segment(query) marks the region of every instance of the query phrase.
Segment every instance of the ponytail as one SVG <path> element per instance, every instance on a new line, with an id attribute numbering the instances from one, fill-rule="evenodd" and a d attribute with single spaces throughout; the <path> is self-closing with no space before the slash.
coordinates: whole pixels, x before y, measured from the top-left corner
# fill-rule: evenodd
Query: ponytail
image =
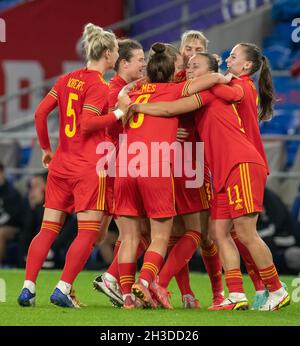
<path id="1" fill-rule="evenodd" d="M 260 48 L 256 45 L 252 43 L 239 43 L 239 45 L 243 47 L 246 55 L 246 59 L 253 63 L 250 75 L 254 74 L 256 72 L 260 69 L 259 81 L 258 82 L 259 86 L 259 90 L 260 108 L 258 119 L 261 121 L 266 121 L 271 119 L 273 114 L 273 106 L 275 102 L 275 98 L 274 93 L 271 73 L 268 62 L 266 57 L 262 55 Z"/>
<path id="2" fill-rule="evenodd" d="M 271 119 L 273 114 L 273 106 L 275 102 L 275 98 L 274 94 L 272 78 L 271 73 L 268 62 L 265 56 L 262 56 L 262 61 L 258 84 L 259 86 L 259 96 L 260 102 L 259 121 L 266 121 Z"/>

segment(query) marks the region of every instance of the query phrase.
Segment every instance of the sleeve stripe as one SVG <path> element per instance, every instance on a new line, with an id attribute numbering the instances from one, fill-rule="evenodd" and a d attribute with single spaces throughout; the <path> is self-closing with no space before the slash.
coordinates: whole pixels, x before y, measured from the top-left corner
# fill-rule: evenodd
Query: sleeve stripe
<path id="1" fill-rule="evenodd" d="M 201 98 L 199 94 L 194 94 L 195 97 L 198 103 L 200 109 L 202 106 L 202 102 Z"/>
<path id="2" fill-rule="evenodd" d="M 100 110 L 97 108 L 91 105 L 85 104 L 83 105 L 83 109 L 84 109 L 95 112 L 96 113 L 99 115 L 101 115 L 101 110 Z"/>
<path id="3" fill-rule="evenodd" d="M 57 94 L 55 90 L 53 89 L 52 88 L 48 94 L 55 98 L 56 100 L 57 98 Z"/>
<path id="4" fill-rule="evenodd" d="M 185 84 L 182 92 L 182 96 L 184 97 L 189 96 L 189 90 L 188 90 L 190 83 L 191 85 L 192 80 L 188 80 Z"/>

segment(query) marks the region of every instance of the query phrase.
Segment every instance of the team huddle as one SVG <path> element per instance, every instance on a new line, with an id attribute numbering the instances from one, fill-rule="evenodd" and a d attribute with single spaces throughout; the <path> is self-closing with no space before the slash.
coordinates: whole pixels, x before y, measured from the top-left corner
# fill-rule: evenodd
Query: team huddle
<path id="1" fill-rule="evenodd" d="M 21 306 L 35 306 L 37 277 L 52 244 L 58 235 L 68 213 L 75 211 L 78 221 L 78 233 L 68 250 L 61 278 L 50 298 L 51 303 L 63 307 L 76 308 L 80 305 L 72 293 L 72 286 L 77 276 L 85 266 L 95 243 L 103 238 L 113 217 L 120 232 L 114 251 L 114 259 L 107 271 L 93 281 L 94 288 L 107 295 L 115 306 L 130 309 L 142 307 L 172 309 L 168 285 L 174 276 L 180 290 L 184 308 L 199 309 L 200 304 L 190 286 L 189 261 L 199 247 L 212 287 L 212 303 L 209 310 L 247 310 L 250 306 L 244 291 L 240 263 L 241 255 L 256 291 L 255 299 L 250 308 L 262 311 L 277 310 L 290 304 L 290 297 L 284 284 L 279 279 L 270 251 L 258 234 L 256 228 L 257 218 L 262 209 L 264 190 L 268 173 L 268 165 L 259 130 L 259 121 L 272 117 L 274 99 L 271 74 L 266 59 L 256 45 L 249 43 L 237 43 L 226 60 L 228 71 L 226 75 L 220 74 L 218 57 L 207 52 L 208 41 L 202 32 L 191 30 L 182 35 L 180 49 L 168 43 L 153 43 L 146 63 L 142 46 L 137 41 L 129 39 L 117 40 L 114 34 L 92 24 L 86 24 L 83 39 L 87 63 L 86 67 L 61 76 L 37 108 L 35 115 L 36 130 L 43 153 L 42 163 L 48 170 L 44 216 L 40 231 L 32 241 L 28 252 L 24 285 L 18 300 Z M 59 144 L 54 154 L 51 148 L 47 126 L 47 117 L 55 107 L 59 108 Z M 116 74 L 109 84 L 102 77 L 109 69 L 115 69 Z M 143 265 L 136 279 L 137 261 L 143 255 Z M 258 93 L 251 76 L 259 72 Z M 198 151 L 200 143 L 204 143 L 204 152 L 200 161 Z M 222 280 L 223 271 L 228 292 L 225 296 Z M 204 179 L 197 180 L 199 170 Z"/>

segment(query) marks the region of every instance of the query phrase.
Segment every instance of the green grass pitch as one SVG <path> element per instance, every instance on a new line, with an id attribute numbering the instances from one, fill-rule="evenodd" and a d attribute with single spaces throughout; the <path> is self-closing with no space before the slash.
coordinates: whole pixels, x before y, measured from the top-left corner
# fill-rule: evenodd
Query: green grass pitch
<path id="1" fill-rule="evenodd" d="M 211 291 L 208 275 L 192 273 L 191 278 L 192 286 L 201 304 L 201 310 L 186 310 L 181 307 L 180 295 L 175 281 L 171 281 L 170 291 L 173 292 L 172 299 L 174 310 L 170 311 L 164 310 L 148 310 L 136 309 L 128 311 L 112 307 L 108 299 L 103 295 L 92 289 L 92 281 L 98 273 L 84 270 L 78 277 L 75 284 L 75 288 L 78 296 L 83 303 L 88 306 L 80 309 L 63 309 L 50 304 L 49 299 L 54 287 L 59 279 L 60 271 L 41 271 L 37 286 L 37 304 L 35 308 L 22 308 L 17 305 L 17 298 L 24 279 L 24 272 L 20 270 L 0 270 L 0 283 L 6 282 L 6 302 L 0 303 L 0 326 L 111 326 L 275 326 L 300 326 L 300 302 L 294 302 L 288 307 L 276 312 L 238 311 L 208 311 L 207 307 L 211 304 Z M 250 302 L 253 298 L 254 290 L 248 277 L 244 275 L 244 286 Z M 297 288 L 292 287 L 292 280 L 296 277 L 286 276 L 281 278 L 287 285 L 290 293 Z"/>

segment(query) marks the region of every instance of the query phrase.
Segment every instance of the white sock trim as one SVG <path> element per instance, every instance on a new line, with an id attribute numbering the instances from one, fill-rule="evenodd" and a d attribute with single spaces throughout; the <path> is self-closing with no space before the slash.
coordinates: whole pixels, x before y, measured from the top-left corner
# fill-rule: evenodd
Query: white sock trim
<path id="1" fill-rule="evenodd" d="M 24 283 L 23 288 L 27 288 L 32 294 L 35 294 L 36 290 L 36 286 L 35 283 L 29 280 L 25 280 Z"/>
<path id="2" fill-rule="evenodd" d="M 72 285 L 66 282 L 60 280 L 57 285 L 56 287 L 64 294 L 67 295 L 69 295 L 71 290 Z"/>

